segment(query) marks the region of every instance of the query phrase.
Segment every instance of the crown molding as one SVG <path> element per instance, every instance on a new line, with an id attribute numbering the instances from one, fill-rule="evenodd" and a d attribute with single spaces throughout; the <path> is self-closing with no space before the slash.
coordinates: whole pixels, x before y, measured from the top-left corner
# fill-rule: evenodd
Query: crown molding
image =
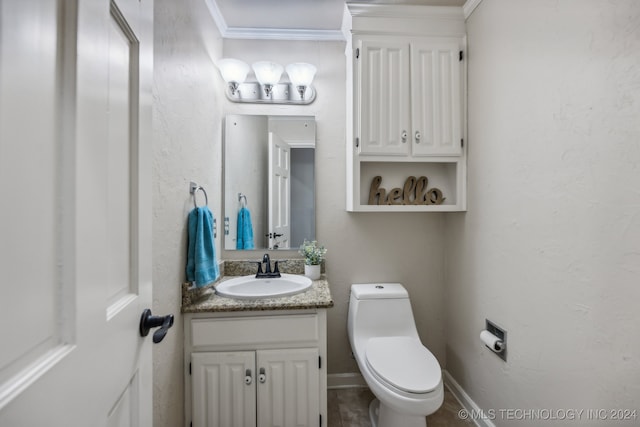
<path id="1" fill-rule="evenodd" d="M 228 27 L 226 31 L 221 35 L 225 38 L 234 39 L 249 39 L 272 40 L 284 40 L 295 41 L 299 40 L 308 41 L 344 41 L 345 38 L 341 30 L 314 30 L 265 28 L 235 27 Z"/>
<path id="2" fill-rule="evenodd" d="M 229 27 L 226 22 L 215 0 L 204 0 L 222 37 L 226 39 L 249 39 L 272 40 L 283 40 L 322 41 L 345 41 L 345 36 L 341 30 L 319 30 L 297 29 L 263 28 L 241 27 Z"/>
<path id="3" fill-rule="evenodd" d="M 483 1 L 481 0 L 467 0 L 463 6 L 462 7 L 463 12 L 465 20 L 469 18 L 469 17 L 480 3 Z"/>
<path id="4" fill-rule="evenodd" d="M 205 3 L 219 31 L 224 38 L 224 32 L 228 31 L 228 27 L 226 22 L 220 11 L 217 4 L 215 0 L 205 0 Z"/>
<path id="5" fill-rule="evenodd" d="M 461 6 L 431 6 L 407 4 L 353 3 L 346 3 L 349 15 L 344 21 L 350 25 L 350 35 L 371 34 L 385 35 L 389 34 L 413 36 L 463 36 L 466 32 L 463 12 Z"/>
<path id="6" fill-rule="evenodd" d="M 368 3 L 347 3 L 346 6 L 351 15 L 355 17 L 362 16 L 371 17 L 394 18 L 411 18 L 415 19 L 430 18 L 459 19 L 463 16 L 460 7 L 450 6 L 430 6 L 406 4 L 390 4 Z"/>

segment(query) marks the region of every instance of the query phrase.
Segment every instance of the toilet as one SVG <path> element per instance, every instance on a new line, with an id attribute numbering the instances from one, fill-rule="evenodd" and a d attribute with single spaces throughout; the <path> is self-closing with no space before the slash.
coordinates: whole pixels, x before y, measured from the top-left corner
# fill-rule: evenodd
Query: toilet
<path id="1" fill-rule="evenodd" d="M 443 403 L 444 395 L 441 369 L 437 360 L 429 350 L 422 345 L 417 332 L 408 293 L 400 283 L 381 283 L 377 284 L 352 284 L 348 317 L 348 334 L 352 350 L 365 381 L 376 398 L 368 408 L 373 427 L 426 427 L 426 415 L 434 413 Z"/>

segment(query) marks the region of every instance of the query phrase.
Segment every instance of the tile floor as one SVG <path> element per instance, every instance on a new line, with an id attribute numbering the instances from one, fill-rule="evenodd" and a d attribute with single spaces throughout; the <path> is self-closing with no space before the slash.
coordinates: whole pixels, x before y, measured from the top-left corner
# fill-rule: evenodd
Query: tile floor
<path id="1" fill-rule="evenodd" d="M 368 412 L 368 407 L 370 402 L 374 397 L 368 388 L 347 388 L 343 389 L 328 389 L 328 427 L 371 427 Z M 435 413 L 427 417 L 427 423 L 428 427 L 469 427 L 474 425 L 471 421 L 463 420 L 458 417 L 458 412 L 462 407 L 453 395 L 445 387 L 445 398 L 442 407 Z"/>

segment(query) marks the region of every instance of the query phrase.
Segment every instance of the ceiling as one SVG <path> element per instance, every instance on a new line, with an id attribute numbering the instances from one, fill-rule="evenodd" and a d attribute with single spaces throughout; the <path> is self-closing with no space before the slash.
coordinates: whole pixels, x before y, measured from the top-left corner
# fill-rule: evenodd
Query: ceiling
<path id="1" fill-rule="evenodd" d="M 283 30 L 303 30 L 336 32 L 340 30 L 341 26 L 345 0 L 207 0 L 210 9 L 222 31 L 239 32 L 246 29 Z M 413 4 L 437 6 L 463 6 L 466 0 L 357 0 L 353 3 Z"/>

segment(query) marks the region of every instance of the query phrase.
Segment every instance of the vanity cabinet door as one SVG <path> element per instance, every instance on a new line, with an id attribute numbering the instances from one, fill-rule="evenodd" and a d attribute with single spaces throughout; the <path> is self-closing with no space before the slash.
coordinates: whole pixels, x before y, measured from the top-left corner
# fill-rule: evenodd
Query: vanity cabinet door
<path id="1" fill-rule="evenodd" d="M 385 155 L 409 155 L 411 150 L 410 143 L 409 81 L 410 76 L 409 43 L 401 41 L 361 40 L 356 60 L 358 69 L 356 82 L 359 100 L 355 103 L 356 110 L 357 126 L 359 130 L 360 154 Z"/>
<path id="2" fill-rule="evenodd" d="M 214 352 L 192 353 L 192 427 L 254 427 L 256 423 L 256 394 L 255 351 L 247 352 Z"/>
<path id="3" fill-rule="evenodd" d="M 258 427 L 318 427 L 320 423 L 319 392 L 319 380 L 320 376 L 319 353 L 318 348 L 303 348 L 301 349 L 273 350 L 257 351 L 258 384 Z"/>

